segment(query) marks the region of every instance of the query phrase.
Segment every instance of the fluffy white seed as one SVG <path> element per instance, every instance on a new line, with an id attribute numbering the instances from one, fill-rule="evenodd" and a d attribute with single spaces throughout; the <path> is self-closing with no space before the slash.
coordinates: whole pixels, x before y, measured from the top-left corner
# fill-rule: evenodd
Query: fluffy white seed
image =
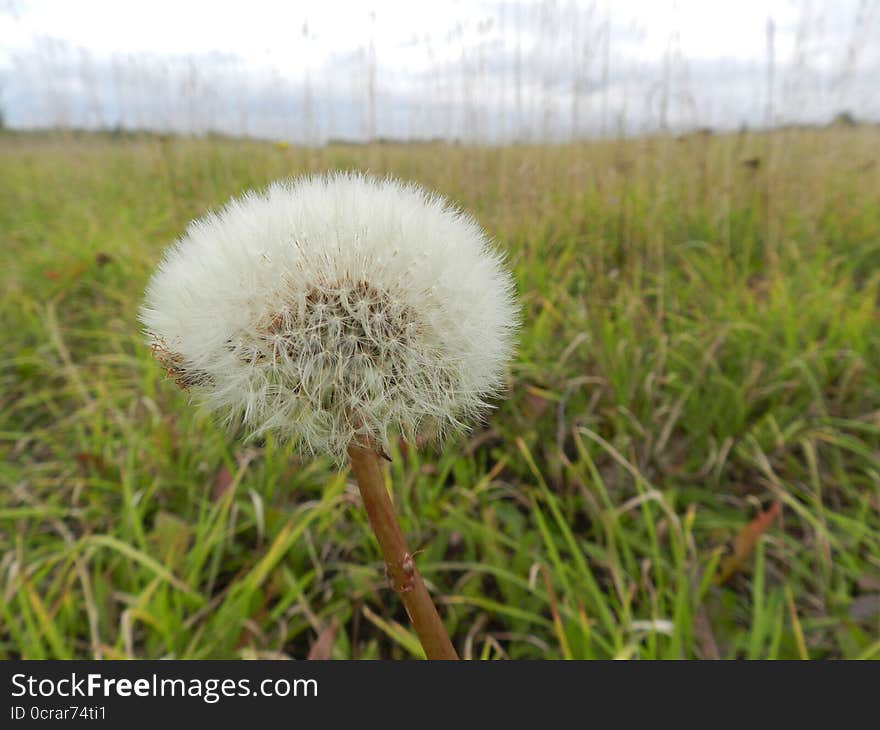
<path id="1" fill-rule="evenodd" d="M 352 174 L 336 174 L 274 183 L 262 193 L 251 192 L 190 224 L 184 236 L 168 249 L 150 282 L 140 315 L 155 355 L 175 381 L 229 420 L 242 420 L 253 435 L 271 431 L 295 440 L 305 452 L 327 453 L 342 461 L 351 439 L 369 440 L 387 449 L 389 433 L 396 432 L 409 439 L 426 434 L 441 436 L 480 414 L 501 387 L 517 321 L 510 276 L 477 222 L 442 199 L 410 184 Z"/>

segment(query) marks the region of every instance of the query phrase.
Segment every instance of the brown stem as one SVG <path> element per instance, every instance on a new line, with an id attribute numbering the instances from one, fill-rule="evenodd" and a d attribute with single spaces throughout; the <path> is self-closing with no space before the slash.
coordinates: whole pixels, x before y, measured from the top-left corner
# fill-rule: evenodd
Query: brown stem
<path id="1" fill-rule="evenodd" d="M 428 659 L 455 660 L 459 658 L 449 638 L 435 606 L 408 550 L 384 483 L 378 456 L 375 451 L 352 444 L 348 450 L 353 472 L 359 487 L 370 522 L 378 541 L 395 590 L 400 596 Z"/>

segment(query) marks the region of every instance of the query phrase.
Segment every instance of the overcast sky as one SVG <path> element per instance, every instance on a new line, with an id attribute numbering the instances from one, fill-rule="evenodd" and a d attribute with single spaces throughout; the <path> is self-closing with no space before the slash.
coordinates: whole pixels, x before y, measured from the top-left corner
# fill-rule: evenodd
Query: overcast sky
<path id="1" fill-rule="evenodd" d="M 311 2 L 144 0 L 0 0 L 0 108 L 9 127 L 121 127 L 198 132 L 213 131 L 313 142 L 334 138 L 441 137 L 489 141 L 545 139 L 703 127 L 731 128 L 790 122 L 825 122 L 843 108 L 864 119 L 880 120 L 880 0 L 839 2 L 643 0 L 588 2 L 364 0 Z"/>

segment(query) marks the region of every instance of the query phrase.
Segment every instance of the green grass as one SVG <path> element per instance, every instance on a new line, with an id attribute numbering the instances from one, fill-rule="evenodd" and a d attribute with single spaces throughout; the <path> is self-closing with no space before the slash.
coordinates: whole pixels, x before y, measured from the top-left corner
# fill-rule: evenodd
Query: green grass
<path id="1" fill-rule="evenodd" d="M 0 328 L 0 657 L 204 658 L 306 656 L 320 633 L 333 639 L 332 657 L 413 657 L 420 653 L 383 566 L 349 475 L 298 457 L 273 439 L 246 443 L 194 409 L 149 355 L 135 317 L 144 286 L 162 250 L 192 218 L 247 188 L 304 171 L 351 168 L 395 173 L 436 188 L 474 213 L 510 254 L 525 323 L 507 397 L 484 425 L 436 453 L 397 450 L 388 473 L 403 525 L 459 650 L 472 658 L 880 658 L 880 132 L 868 127 L 594 143 L 565 147 L 356 146 L 309 150 L 227 140 L 8 135 L 0 137 Z M 752 544 L 737 534 L 776 501 L 782 513 Z"/>

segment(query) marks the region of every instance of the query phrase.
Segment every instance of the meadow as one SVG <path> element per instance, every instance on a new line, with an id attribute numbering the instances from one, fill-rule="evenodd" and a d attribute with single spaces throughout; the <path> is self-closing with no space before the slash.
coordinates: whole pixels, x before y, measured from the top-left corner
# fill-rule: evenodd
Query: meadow
<path id="1" fill-rule="evenodd" d="M 473 659 L 521 658 L 880 658 L 880 127 L 858 126 L 608 140 L 564 145 L 481 147 L 436 143 L 345 145 L 306 148 L 237 139 L 67 134 L 0 134 L 0 658 L 413 658 L 421 651 L 386 573 L 350 475 L 321 460 L 305 460 L 271 438 L 249 442 L 198 411 L 152 359 L 136 318 L 144 287 L 164 247 L 194 218 L 235 194 L 285 176 L 337 168 L 389 173 L 433 187 L 473 213 L 504 250 L 515 273 L 524 322 L 506 396 L 484 422 L 438 451 L 399 446 L 386 472 L 405 531 L 460 654 Z"/>

